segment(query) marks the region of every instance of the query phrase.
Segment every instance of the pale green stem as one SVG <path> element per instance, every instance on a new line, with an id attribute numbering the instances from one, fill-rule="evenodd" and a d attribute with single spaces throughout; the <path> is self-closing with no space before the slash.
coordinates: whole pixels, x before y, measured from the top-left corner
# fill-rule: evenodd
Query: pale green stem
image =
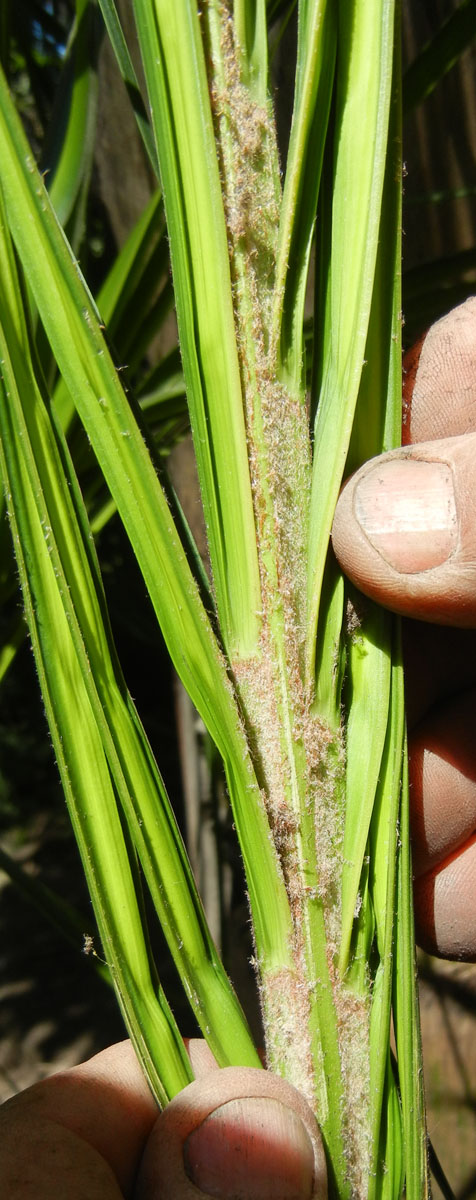
<path id="1" fill-rule="evenodd" d="M 213 64 L 214 85 L 219 98 L 218 123 L 222 173 L 230 228 L 233 239 L 232 266 L 235 289 L 235 312 L 245 397 L 251 472 L 255 494 L 256 534 L 261 572 L 263 603 L 263 636 L 252 660 L 231 659 L 237 684 L 258 757 L 263 756 L 268 809 L 272 815 L 281 792 L 294 830 L 292 858 L 287 862 L 285 849 L 280 851 L 286 879 L 300 894 L 294 911 L 295 929 L 292 948 L 298 977 L 304 970 L 313 1001 L 306 1013 L 313 1082 L 299 1077 L 300 1065 L 283 1054 L 282 1034 L 277 1022 L 266 1029 L 269 1065 L 313 1092 L 325 1135 L 332 1147 L 333 1163 L 342 1165 L 338 1191 L 344 1196 L 346 1188 L 341 1122 L 341 1077 L 336 1018 L 327 955 L 323 902 L 319 892 L 319 871 L 313 806 L 309 803 L 305 724 L 306 698 L 294 675 L 299 674 L 299 632 L 290 628 L 300 618 L 285 592 L 283 574 L 293 570 L 294 562 L 286 564 L 280 528 L 298 511 L 302 530 L 306 522 L 309 477 L 301 460 L 309 451 L 301 401 L 286 393 L 277 382 L 273 357 L 268 353 L 271 278 L 261 279 L 259 251 L 252 248 L 261 220 L 262 194 L 255 212 L 247 211 L 248 225 L 239 230 L 232 228 L 240 189 L 245 190 L 246 144 L 240 143 L 240 134 L 252 116 L 252 102 L 237 71 L 232 37 L 224 35 L 221 4 L 212 0 L 206 13 Z M 255 126 L 262 126 L 261 162 L 270 170 L 268 212 L 272 211 L 277 185 L 277 161 L 273 127 L 269 125 L 266 110 L 256 111 Z M 275 467 L 294 440 L 296 448 L 290 453 L 291 467 L 286 478 L 287 500 L 281 495 L 279 514 L 273 480 Z M 296 979 L 290 976 L 286 998 L 286 982 L 282 981 L 284 1021 L 302 1020 L 295 1001 Z M 259 714 L 260 691 L 268 685 L 274 692 L 276 717 L 272 731 Z M 262 971 L 263 1004 L 271 1019 L 276 1015 L 273 994 L 276 982 Z M 268 267 L 271 272 L 275 246 L 275 231 L 270 228 Z M 272 759 L 280 765 L 273 776 Z M 302 1042 L 302 1027 L 294 1040 Z M 298 561 L 300 549 L 293 547 Z"/>

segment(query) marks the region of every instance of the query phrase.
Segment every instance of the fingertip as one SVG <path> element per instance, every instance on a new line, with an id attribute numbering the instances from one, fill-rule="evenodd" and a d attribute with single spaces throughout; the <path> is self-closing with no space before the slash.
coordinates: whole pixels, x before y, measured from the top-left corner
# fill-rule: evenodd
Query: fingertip
<path id="1" fill-rule="evenodd" d="M 476 693 L 472 688 L 437 705 L 412 731 L 409 740 L 413 866 L 415 876 L 419 877 L 434 868 L 465 845 L 476 830 L 476 748 L 474 744 L 474 709 Z M 476 900 L 475 896 L 475 921 L 476 925 Z"/>
<path id="2" fill-rule="evenodd" d="M 416 932 L 418 944 L 429 953 L 448 959 L 463 961 L 476 961 L 476 919 L 475 906 L 476 884 L 476 834 L 464 847 L 433 869 L 415 881 L 414 890 Z"/>
<path id="3" fill-rule="evenodd" d="M 404 406 L 403 441 L 414 443 L 467 433 L 476 430 L 476 297 L 472 296 L 446 314 L 431 326 L 405 356 L 403 397 Z"/>
<path id="4" fill-rule="evenodd" d="M 379 603 L 405 616 L 437 623 L 473 627 L 476 622 L 476 492 L 474 474 L 476 435 L 472 434 L 464 438 L 450 438 L 394 451 L 369 461 L 348 481 L 338 502 L 332 532 L 333 547 L 342 569 L 359 589 Z"/>
<path id="5" fill-rule="evenodd" d="M 327 1180 L 324 1150 L 314 1115 L 304 1099 L 291 1085 L 267 1072 L 254 1069 L 228 1068 L 196 1080 L 174 1099 L 157 1121 L 146 1148 L 139 1175 L 135 1200 L 157 1200 L 174 1195 L 174 1200 L 198 1200 L 198 1196 L 212 1196 L 226 1200 L 238 1194 L 246 1200 L 273 1200 L 278 1195 L 284 1200 L 326 1200 Z"/>

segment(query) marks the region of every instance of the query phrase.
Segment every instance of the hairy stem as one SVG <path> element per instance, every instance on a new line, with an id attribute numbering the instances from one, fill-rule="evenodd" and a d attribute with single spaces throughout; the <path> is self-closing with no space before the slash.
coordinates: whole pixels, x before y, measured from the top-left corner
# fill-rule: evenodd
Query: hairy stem
<path id="1" fill-rule="evenodd" d="M 240 68 L 244 48 L 236 46 L 236 33 L 230 11 L 221 0 L 209 0 L 204 15 L 212 73 L 211 93 L 228 233 L 235 317 L 249 455 L 262 600 L 259 635 L 252 655 L 232 658 L 231 665 L 244 716 L 257 773 L 288 892 L 293 924 L 291 953 L 295 971 L 264 974 L 258 961 L 268 1063 L 300 1088 L 317 1112 L 334 1163 L 336 1193 L 344 1197 L 348 1191 L 348 1160 L 360 1157 L 345 1148 L 356 1122 L 347 1118 L 347 1099 L 352 1086 L 341 1064 L 343 1045 L 355 1077 L 364 1078 L 368 1027 L 366 1000 L 340 985 L 334 966 L 340 935 L 340 888 L 344 779 L 343 735 L 312 713 L 313 696 L 304 686 L 304 659 L 306 596 L 306 557 L 311 477 L 311 446 L 304 393 L 284 387 L 278 376 L 279 366 L 271 335 L 280 203 L 279 161 L 272 112 L 245 86 Z M 349 1053 L 349 1036 L 362 1045 L 358 1054 Z"/>

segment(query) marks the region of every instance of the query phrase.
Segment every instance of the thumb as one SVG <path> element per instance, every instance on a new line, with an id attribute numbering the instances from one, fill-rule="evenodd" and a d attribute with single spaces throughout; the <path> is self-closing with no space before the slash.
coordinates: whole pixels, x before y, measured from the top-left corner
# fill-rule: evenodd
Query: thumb
<path id="1" fill-rule="evenodd" d="M 135 1193 L 135 1200 L 197 1200 L 208 1197 L 230 1200 L 238 1196 L 244 1200 L 323 1200 L 327 1195 L 326 1165 L 320 1134 L 313 1114 L 303 1097 L 289 1084 L 268 1072 L 249 1068 L 228 1068 L 214 1071 L 196 1080 L 174 1098 L 157 1120 L 148 1141 L 142 1161 Z"/>
<path id="2" fill-rule="evenodd" d="M 388 453 L 366 463 L 345 485 L 337 505 L 332 534 L 333 547 L 343 570 L 363 592 L 380 603 L 404 615 L 437 623 L 470 627 L 476 626 L 476 433 L 416 444 Z"/>

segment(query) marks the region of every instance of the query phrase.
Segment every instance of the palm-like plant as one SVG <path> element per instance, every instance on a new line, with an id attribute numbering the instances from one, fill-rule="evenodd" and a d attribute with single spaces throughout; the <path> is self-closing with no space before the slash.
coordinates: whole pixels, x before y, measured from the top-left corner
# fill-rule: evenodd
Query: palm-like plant
<path id="1" fill-rule="evenodd" d="M 246 874 L 268 1066 L 298 1085 L 317 1113 L 327 1150 L 332 1196 L 421 1198 L 426 1192 L 426 1155 L 414 956 L 399 624 L 369 602 L 358 602 L 331 558 L 329 532 L 342 477 L 367 457 L 398 444 L 400 424 L 400 71 L 397 11 L 392 0 L 299 0 L 299 4 L 244 0 L 133 0 L 151 114 L 149 124 L 112 0 L 100 4 L 160 186 L 95 303 L 58 218 L 76 246 L 89 163 L 82 150 L 91 122 L 92 91 L 82 86 L 95 6 L 79 0 L 66 67 L 73 99 L 48 179 L 41 178 L 2 75 L 0 86 L 0 229 L 1 471 L 28 623 L 54 747 L 107 958 L 126 1023 L 159 1104 L 165 1103 L 192 1078 L 190 1065 L 151 956 L 140 891 L 148 888 L 192 1009 L 220 1065 L 261 1065 L 246 1020 L 215 949 L 166 791 L 116 657 L 92 534 L 117 509 L 141 569 L 171 659 L 221 757 Z M 135 394 L 125 392 L 107 340 L 127 337 L 134 305 L 143 304 L 150 337 L 167 308 L 165 220 L 169 242 L 182 365 L 209 545 L 210 577 L 203 570 L 193 539 L 165 473 L 160 448 L 183 421 L 183 383 L 175 353 L 146 378 L 137 369 Z M 297 32 L 294 97 L 285 170 L 281 172 L 269 78 L 268 40 L 283 35 L 296 6 Z M 78 418 L 91 444 L 103 489 L 83 496 Z M 143 325 L 135 323 L 126 354 L 137 368 L 144 353 Z M 316 265 L 312 318 L 306 305 L 310 260 Z M 393 1019 L 397 1058 L 389 1047 Z"/>

